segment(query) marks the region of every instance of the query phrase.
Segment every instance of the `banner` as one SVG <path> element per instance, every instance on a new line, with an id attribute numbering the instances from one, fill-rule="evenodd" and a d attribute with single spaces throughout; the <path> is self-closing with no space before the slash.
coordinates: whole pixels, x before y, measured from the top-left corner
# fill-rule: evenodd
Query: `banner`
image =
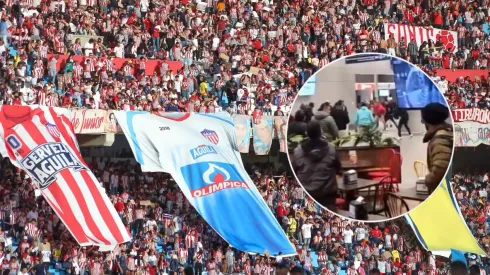
<path id="1" fill-rule="evenodd" d="M 268 116 L 263 116 L 258 124 L 253 124 L 253 143 L 254 151 L 256 155 L 268 155 L 271 147 L 272 141 L 274 136 L 273 127 L 274 121 L 274 117 Z"/>
<path id="2" fill-rule="evenodd" d="M 76 134 L 99 134 L 105 132 L 105 125 L 106 115 L 107 111 L 103 110 L 85 109 L 76 109 L 72 111 L 72 122 L 74 130 Z"/>
<path id="3" fill-rule="evenodd" d="M 481 144 L 490 145 L 490 111 L 486 109 L 472 108 L 467 109 L 457 109 L 452 111 L 453 117 L 455 123 L 454 127 L 455 137 L 455 147 L 475 147 Z"/>
<path id="4" fill-rule="evenodd" d="M 146 68 L 145 69 L 145 75 L 149 76 L 153 75 L 154 71 L 160 72 L 160 67 L 163 61 L 161 60 L 150 60 L 145 61 Z M 165 61 L 168 65 L 168 70 L 169 70 L 175 73 L 183 67 L 182 62 L 178 61 Z M 126 61 L 132 60 L 134 65 L 137 61 L 137 59 L 119 58 L 115 58 L 112 60 L 116 69 L 120 69 Z M 69 55 L 59 55 L 57 63 L 57 69 L 58 71 L 64 68 L 65 64 L 68 59 Z M 84 56 L 73 56 L 73 59 L 81 64 L 88 57 Z M 48 59 L 51 59 L 52 54 L 48 54 Z"/>
<path id="5" fill-rule="evenodd" d="M 297 254 L 295 250 L 243 166 L 237 146 L 234 122 L 228 113 L 207 114 L 193 113 L 174 113 L 152 114 L 143 112 L 117 111 L 116 118 L 128 141 L 143 172 L 168 172 L 178 185 L 190 203 L 210 226 L 233 247 L 242 251 L 263 254 L 267 251 L 272 255 L 277 255 L 281 252 L 285 257 Z"/>
<path id="6" fill-rule="evenodd" d="M 458 46 L 457 43 L 457 32 L 433 28 L 419 27 L 401 24 L 384 24 L 385 39 L 388 39 L 391 34 L 397 43 L 401 40 L 402 37 L 405 37 L 405 41 L 406 45 L 413 39 L 415 39 L 418 47 L 425 41 L 431 40 L 435 42 L 440 40 L 445 50 L 456 50 Z"/>
<path id="7" fill-rule="evenodd" d="M 485 256 L 486 254 L 475 239 L 472 233 L 469 229 L 462 215 L 456 200 L 452 191 L 450 183 L 451 171 L 448 171 L 446 177 L 430 197 L 429 199 L 405 216 L 422 246 L 427 250 L 434 251 L 449 251 L 453 249 Z"/>
<path id="8" fill-rule="evenodd" d="M 115 111 L 111 110 L 108 111 L 107 110 L 105 115 L 104 122 L 104 131 L 110 133 L 122 133 L 122 130 L 117 121 L 115 117 Z"/>
<path id="9" fill-rule="evenodd" d="M 280 152 L 286 153 L 287 149 L 287 129 L 288 117 L 275 117 L 274 122 L 275 132 L 277 137 L 279 141 L 280 148 Z"/>
<path id="10" fill-rule="evenodd" d="M 235 115 L 233 118 L 235 125 L 235 129 L 237 142 L 238 150 L 241 153 L 249 153 L 250 148 L 251 130 L 252 132 L 251 125 L 251 117 L 246 115 Z"/>
<path id="11" fill-rule="evenodd" d="M 0 120 L 1 134 L 0 151 L 4 157 L 9 157 L 12 164 L 26 172 L 35 187 L 42 195 L 78 243 L 82 246 L 92 245 L 113 248 L 119 244 L 130 241 L 131 237 L 109 198 L 100 184 L 83 159 L 71 124 L 68 116 L 46 106 L 16 106 L 2 105 L 0 112 Z M 34 231 L 40 230 L 34 227 Z"/>

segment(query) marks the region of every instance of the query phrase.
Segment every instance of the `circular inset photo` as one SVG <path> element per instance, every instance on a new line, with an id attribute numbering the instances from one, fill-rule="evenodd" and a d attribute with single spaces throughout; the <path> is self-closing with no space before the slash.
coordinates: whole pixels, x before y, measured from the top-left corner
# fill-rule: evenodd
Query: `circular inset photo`
<path id="1" fill-rule="evenodd" d="M 297 180 L 314 200 L 327 209 L 343 217 L 364 221 L 380 221 L 396 218 L 414 209 L 426 200 L 438 186 L 448 170 L 453 151 L 453 123 L 450 110 L 444 97 L 433 82 L 422 70 L 404 60 L 386 54 L 372 53 L 347 56 L 328 64 L 306 80 L 293 106 L 287 129 L 287 144 L 290 163 Z"/>

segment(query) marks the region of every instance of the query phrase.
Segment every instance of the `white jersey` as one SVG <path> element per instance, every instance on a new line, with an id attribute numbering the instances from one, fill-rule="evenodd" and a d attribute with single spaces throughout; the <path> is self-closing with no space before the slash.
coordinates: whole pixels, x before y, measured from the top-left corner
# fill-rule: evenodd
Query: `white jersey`
<path id="1" fill-rule="evenodd" d="M 131 147 L 144 172 L 165 172 L 170 173 L 188 200 L 211 226 L 226 240 L 237 249 L 248 252 L 262 253 L 266 248 L 272 255 L 281 252 L 285 255 L 291 255 L 295 253 L 294 247 L 290 244 L 282 229 L 245 170 L 238 150 L 233 120 L 228 113 L 203 114 L 197 113 L 173 113 L 153 114 L 142 112 L 130 112 L 120 111 L 115 114 L 118 122 L 129 141 Z M 246 229 L 242 225 L 248 223 L 255 225 Z"/>

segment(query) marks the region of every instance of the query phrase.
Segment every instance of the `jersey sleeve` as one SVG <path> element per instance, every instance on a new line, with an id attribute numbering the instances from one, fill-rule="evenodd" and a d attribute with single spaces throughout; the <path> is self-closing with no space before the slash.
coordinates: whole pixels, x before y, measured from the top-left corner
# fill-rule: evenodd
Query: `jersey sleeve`
<path id="1" fill-rule="evenodd" d="M 159 161 L 159 152 L 151 140 L 147 135 L 145 129 L 146 124 L 145 121 L 145 116 L 150 115 L 146 112 L 132 111 L 118 111 L 115 115 L 117 121 L 125 135 L 128 141 L 137 161 L 141 166 L 142 172 L 164 172 Z"/>

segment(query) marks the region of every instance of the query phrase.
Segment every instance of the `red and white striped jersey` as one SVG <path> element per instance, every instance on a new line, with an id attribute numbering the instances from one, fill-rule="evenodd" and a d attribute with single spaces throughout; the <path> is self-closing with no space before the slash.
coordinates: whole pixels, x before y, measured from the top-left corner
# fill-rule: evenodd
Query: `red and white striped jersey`
<path id="1" fill-rule="evenodd" d="M 38 235 L 38 228 L 35 224 L 31 223 L 28 223 L 25 227 L 26 234 L 29 236 L 33 237 L 37 237 Z"/>
<path id="2" fill-rule="evenodd" d="M 126 242 L 131 239 L 114 207 L 83 159 L 80 153 L 72 125 L 67 115 L 45 106 L 11 106 L 3 105 L 0 110 L 0 135 L 5 143 L 0 143 L 0 152 L 4 155 L 8 155 L 12 163 L 26 172 L 40 190 L 43 196 L 79 243 L 83 245 L 112 245 Z M 18 120 L 13 114 L 22 113 L 26 115 Z"/>
<path id="3" fill-rule="evenodd" d="M 195 236 L 193 236 L 189 234 L 185 238 L 185 242 L 186 248 L 194 248 L 196 245 L 196 240 Z"/>

